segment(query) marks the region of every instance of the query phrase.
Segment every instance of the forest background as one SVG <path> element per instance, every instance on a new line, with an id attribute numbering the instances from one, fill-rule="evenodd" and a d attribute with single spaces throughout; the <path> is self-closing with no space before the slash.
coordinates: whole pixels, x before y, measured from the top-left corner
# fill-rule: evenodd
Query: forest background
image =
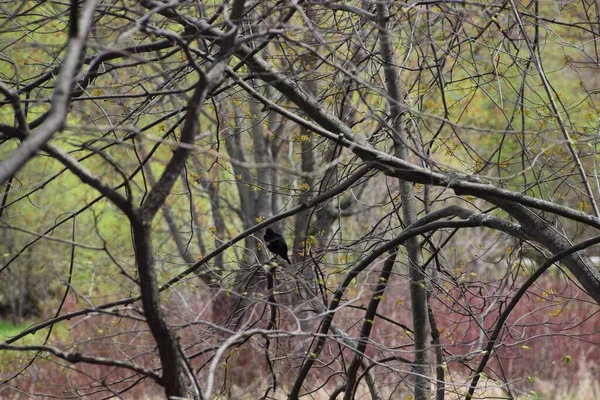
<path id="1" fill-rule="evenodd" d="M 599 236 L 600 88 L 600 8 L 594 1 L 441 0 L 407 1 L 117 1 L 13 1 L 0 3 L 0 398 L 84 398 L 311 399 L 600 398 L 600 307 Z M 267 226 L 281 233 L 289 244 L 292 266 L 268 253 L 262 236 Z"/>

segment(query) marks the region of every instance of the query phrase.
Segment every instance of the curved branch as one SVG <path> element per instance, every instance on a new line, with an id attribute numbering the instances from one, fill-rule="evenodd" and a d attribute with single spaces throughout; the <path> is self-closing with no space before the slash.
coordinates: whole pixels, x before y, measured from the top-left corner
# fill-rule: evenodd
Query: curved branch
<path id="1" fill-rule="evenodd" d="M 585 249 L 593 245 L 600 243 L 600 236 L 596 236 L 561 251 L 555 254 L 544 262 L 527 280 L 519 289 L 499 318 L 482 354 L 483 356 L 474 374 L 466 399 L 471 400 L 481 375 L 487 363 L 491 356 L 494 346 L 502 328 L 508 317 L 523 296 L 544 272 L 557 262 L 568 256 Z"/>

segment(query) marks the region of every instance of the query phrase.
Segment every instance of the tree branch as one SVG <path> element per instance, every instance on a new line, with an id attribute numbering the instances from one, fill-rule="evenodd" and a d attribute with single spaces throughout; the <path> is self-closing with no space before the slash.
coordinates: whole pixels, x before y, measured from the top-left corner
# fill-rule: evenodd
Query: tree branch
<path id="1" fill-rule="evenodd" d="M 133 364 L 113 359 L 87 356 L 77 352 L 72 353 L 64 352 L 54 347 L 43 345 L 35 345 L 19 346 L 0 343 L 0 350 L 15 351 L 29 351 L 48 352 L 59 358 L 72 363 L 85 363 L 110 366 L 127 369 L 148 377 L 152 379 L 161 386 L 164 384 L 162 377 L 156 373 Z"/>
<path id="2" fill-rule="evenodd" d="M 348 369 L 346 386 L 344 400 L 353 400 L 358 382 L 355 378 L 363 359 L 374 322 L 377 309 L 381 300 L 383 300 L 385 290 L 388 284 L 389 280 L 397 255 L 397 248 L 390 250 L 390 254 L 386 259 L 367 309 L 365 313 L 361 330 L 361 334 L 355 351 L 355 355 Z"/>
<path id="3" fill-rule="evenodd" d="M 87 36 L 93 20 L 93 15 L 99 0 L 88 0 L 81 10 L 81 17 L 79 21 L 70 21 L 79 25 L 75 35 L 70 36 L 66 55 L 62 62 L 60 73 L 57 79 L 51 103 L 51 109 L 44 124 L 24 140 L 18 148 L 5 160 L 0 163 L 0 183 L 4 182 L 19 169 L 50 140 L 53 134 L 62 128 L 68 112 L 74 80 L 81 66 L 81 60 L 86 46 Z"/>
<path id="4" fill-rule="evenodd" d="M 474 373 L 472 381 L 467 395 L 465 400 L 471 400 L 481 375 L 493 352 L 494 346 L 505 323 L 511 313 L 515 308 L 522 297 L 544 272 L 557 262 L 569 256 L 596 244 L 600 243 L 600 236 L 596 236 L 556 253 L 545 261 L 527 280 L 519 289 L 498 319 L 491 335 L 486 345 L 485 350 L 481 353 L 483 356 L 477 368 Z"/>

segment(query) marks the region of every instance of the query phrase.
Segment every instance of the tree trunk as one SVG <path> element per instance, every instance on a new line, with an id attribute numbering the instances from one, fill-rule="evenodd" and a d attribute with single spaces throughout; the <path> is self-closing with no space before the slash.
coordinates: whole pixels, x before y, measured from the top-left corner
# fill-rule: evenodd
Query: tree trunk
<path id="1" fill-rule="evenodd" d="M 152 334 L 157 344 L 162 367 L 166 397 L 186 397 L 186 390 L 183 377 L 183 361 L 179 352 L 177 339 L 169 328 L 166 318 L 161 309 L 151 238 L 151 219 L 139 215 L 131 221 L 136 260 L 139 276 L 144 313 Z"/>
<path id="2" fill-rule="evenodd" d="M 427 283 L 422 266 L 422 258 L 420 245 L 417 237 L 412 237 L 406 241 L 405 247 L 408 253 L 408 263 L 410 283 L 410 292 L 414 338 L 415 357 L 414 361 L 415 381 L 414 394 L 415 400 L 429 400 L 431 388 L 430 381 L 431 369 L 429 357 L 429 344 L 430 331 L 427 300 Z M 386 1 L 379 1 L 377 5 L 377 19 L 379 31 L 380 51 L 383 62 L 386 86 L 390 111 L 391 127 L 394 144 L 395 156 L 404 161 L 409 161 L 409 154 L 408 149 L 409 137 L 405 124 L 403 108 L 404 103 L 394 55 L 393 40 L 389 30 L 392 25 L 388 24 L 389 10 Z M 412 183 L 404 180 L 399 180 L 400 195 L 402 203 L 402 213 L 405 226 L 409 226 L 416 221 L 418 212 Z"/>

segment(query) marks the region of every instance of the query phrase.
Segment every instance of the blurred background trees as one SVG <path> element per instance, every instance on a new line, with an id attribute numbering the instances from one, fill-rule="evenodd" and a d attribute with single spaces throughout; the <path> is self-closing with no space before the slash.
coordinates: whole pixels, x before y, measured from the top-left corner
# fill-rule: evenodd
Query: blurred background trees
<path id="1" fill-rule="evenodd" d="M 86 397 L 307 398 L 583 398 L 598 396 L 600 273 L 596 265 L 600 223 L 597 174 L 600 88 L 597 3 L 582 1 L 554 3 L 502 1 L 348 2 L 312 1 L 290 2 L 18 1 L 0 4 L 0 182 L 3 186 L 0 204 L 0 334 L 0 396 L 11 398 L 30 396 Z M 266 226 L 282 234 L 290 247 L 293 266 L 273 260 L 262 239 Z"/>

